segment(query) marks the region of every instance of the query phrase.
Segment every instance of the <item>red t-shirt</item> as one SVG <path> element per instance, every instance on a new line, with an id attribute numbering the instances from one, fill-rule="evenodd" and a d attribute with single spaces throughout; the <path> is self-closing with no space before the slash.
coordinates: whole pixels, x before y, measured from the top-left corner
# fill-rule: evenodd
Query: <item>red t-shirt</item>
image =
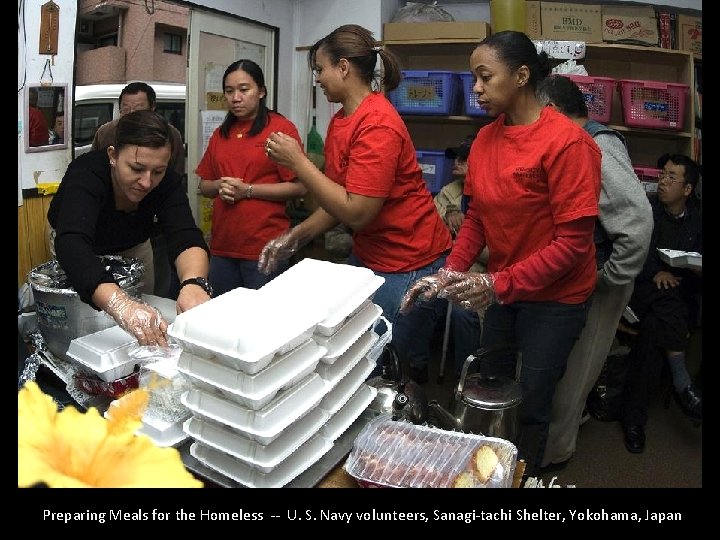
<path id="1" fill-rule="evenodd" d="M 582 218 L 597 216 L 601 173 L 599 148 L 586 132 L 563 115 L 547 106 L 537 121 L 529 125 L 505 126 L 503 114 L 492 123 L 480 130 L 470 152 L 465 188 L 471 199 L 467 215 L 446 265 L 452 269 L 466 270 L 487 243 L 489 251 L 488 271 L 496 274 L 496 291 L 501 301 L 554 301 L 566 303 L 580 303 L 590 297 L 596 281 L 596 269 L 592 230 L 585 232 L 580 245 L 558 245 L 557 227 Z"/>
<path id="2" fill-rule="evenodd" d="M 227 139 L 221 137 L 219 127 L 214 131 L 202 159 L 194 172 L 203 180 L 216 180 L 223 176 L 236 177 L 249 184 L 268 184 L 291 181 L 296 177 L 294 172 L 271 161 L 265 154 L 264 143 L 271 132 L 280 131 L 295 138 L 302 145 L 299 134 L 294 124 L 281 115 L 269 112 L 270 122 L 261 132 L 253 136 L 246 135 L 252 124 L 252 120 L 245 120 L 234 123 Z M 212 225 L 210 250 L 212 255 L 250 260 L 257 260 L 261 251 L 267 242 L 275 238 L 288 229 L 289 223 L 285 201 L 271 201 L 254 198 L 237 200 L 234 204 L 229 204 L 216 197 L 213 203 Z"/>
<path id="3" fill-rule="evenodd" d="M 385 199 L 383 206 L 375 220 L 353 235 L 353 253 L 368 267 L 379 272 L 407 272 L 429 265 L 452 246 L 451 235 L 439 215 L 424 181 L 416 157 L 415 149 L 404 122 L 384 95 L 374 92 L 365 98 L 353 114 L 346 118 L 343 108 L 335 114 L 329 125 L 325 147 L 325 174 L 351 193 Z"/>
<path id="4" fill-rule="evenodd" d="M 29 140 L 28 142 L 29 146 L 39 146 L 48 145 L 49 141 L 49 133 L 47 121 L 44 115 L 40 109 L 29 105 Z"/>

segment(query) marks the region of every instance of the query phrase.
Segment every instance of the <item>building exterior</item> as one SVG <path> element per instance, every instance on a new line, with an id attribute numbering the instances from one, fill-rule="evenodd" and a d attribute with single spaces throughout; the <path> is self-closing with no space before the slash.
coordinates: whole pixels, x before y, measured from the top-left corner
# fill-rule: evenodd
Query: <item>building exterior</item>
<path id="1" fill-rule="evenodd" d="M 151 3 L 129 0 L 79 0 L 77 31 L 77 51 L 75 85 L 118 83 L 135 80 L 185 83 L 186 75 L 188 8 L 157 0 Z"/>

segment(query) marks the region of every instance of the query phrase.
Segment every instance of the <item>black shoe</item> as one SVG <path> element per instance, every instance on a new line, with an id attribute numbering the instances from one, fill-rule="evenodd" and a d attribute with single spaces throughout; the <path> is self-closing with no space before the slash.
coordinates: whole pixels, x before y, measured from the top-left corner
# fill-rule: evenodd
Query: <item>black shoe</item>
<path id="1" fill-rule="evenodd" d="M 702 397 L 694 384 L 691 384 L 681 392 L 675 392 L 675 397 L 681 407 L 686 415 L 695 420 L 702 420 Z"/>
<path id="2" fill-rule="evenodd" d="M 422 384 L 426 383 L 429 379 L 429 374 L 427 366 L 420 367 L 410 366 L 410 378 L 418 384 Z"/>
<path id="3" fill-rule="evenodd" d="M 623 426 L 624 438 L 624 443 L 627 450 L 632 453 L 642 453 L 645 448 L 646 437 L 645 435 L 644 426 L 640 425 L 629 425 Z"/>

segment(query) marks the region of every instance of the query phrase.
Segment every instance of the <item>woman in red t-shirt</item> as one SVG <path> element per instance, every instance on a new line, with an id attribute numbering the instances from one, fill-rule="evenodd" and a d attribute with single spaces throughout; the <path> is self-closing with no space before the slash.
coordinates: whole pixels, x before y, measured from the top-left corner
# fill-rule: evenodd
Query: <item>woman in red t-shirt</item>
<path id="1" fill-rule="evenodd" d="M 429 343 L 442 302 L 435 302 L 416 313 L 405 316 L 399 314 L 400 302 L 408 287 L 415 279 L 434 273 L 443 265 L 452 242 L 451 237 L 436 209 L 417 162 L 415 149 L 404 122 L 386 97 L 372 88 L 379 56 L 384 68 L 382 81 L 387 91 L 398 87 L 401 72 L 393 55 L 378 46 L 370 31 L 357 25 L 343 25 L 310 47 L 309 62 L 317 81 L 330 102 L 341 103 L 342 107 L 331 120 L 326 137 L 324 174 L 305 156 L 300 146 L 287 134 L 276 132 L 267 139 L 266 150 L 270 158 L 294 171 L 300 181 L 321 205 L 308 219 L 268 244 L 261 255 L 260 266 L 263 271 L 272 271 L 279 260 L 285 259 L 313 238 L 341 223 L 352 228 L 353 247 L 349 263 L 367 267 L 386 280 L 373 299 L 393 324 L 393 342 L 401 356 L 409 361 L 413 377 L 421 383 L 428 379 Z"/>
<path id="2" fill-rule="evenodd" d="M 470 150 L 466 188 L 471 196 L 469 208 L 443 271 L 414 284 L 402 305 L 408 310 L 417 298 L 431 298 L 439 294 L 466 309 L 486 309 L 480 348 L 510 343 L 516 344 L 523 362 L 519 376 L 523 398 L 520 412 L 519 457 L 526 460 L 526 474 L 536 476 L 543 458 L 556 383 L 562 376 L 570 352 L 585 323 L 589 298 L 597 281 L 593 233 L 600 190 L 600 151 L 590 135 L 552 107 L 544 107 L 535 96 L 536 84 L 551 71 L 546 53 L 538 53 L 532 41 L 523 32 L 502 31 L 482 41 L 470 56 L 470 68 L 476 78 L 474 89 L 483 108 L 497 119 L 480 130 Z M 509 353 L 485 360 L 480 367 L 484 374 L 515 377 L 517 355 Z M 485 246 L 490 250 L 487 273 L 467 272 Z"/>
<path id="3" fill-rule="evenodd" d="M 229 110 L 223 123 L 212 134 L 206 150 L 195 172 L 201 179 L 199 186 L 201 193 L 207 197 L 214 197 L 210 248 L 211 252 L 209 279 L 216 295 L 241 287 L 258 289 L 286 267 L 280 266 L 272 276 L 258 272 L 257 263 L 261 251 L 267 242 L 288 229 L 289 221 L 286 211 L 286 201 L 304 195 L 306 191 L 304 186 L 296 181 L 294 172 L 271 161 L 264 152 L 264 142 L 271 132 L 281 131 L 301 145 L 300 137 L 294 124 L 280 114 L 268 110 L 266 103 L 266 89 L 263 71 L 254 61 L 243 59 L 232 63 L 226 70 L 223 77 L 223 91 Z"/>

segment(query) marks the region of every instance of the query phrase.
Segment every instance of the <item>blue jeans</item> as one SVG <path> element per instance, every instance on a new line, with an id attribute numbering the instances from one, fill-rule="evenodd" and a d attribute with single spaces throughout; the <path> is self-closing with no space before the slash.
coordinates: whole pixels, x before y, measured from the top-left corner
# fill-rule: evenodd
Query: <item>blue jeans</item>
<path id="1" fill-rule="evenodd" d="M 453 346 L 454 370 L 456 377 L 459 377 L 463 365 L 468 356 L 475 353 L 480 346 L 481 328 L 481 323 L 477 312 L 464 309 L 457 305 L 453 305 L 451 316 L 451 333 L 453 340 Z"/>
<path id="2" fill-rule="evenodd" d="M 443 318 L 446 311 L 447 301 L 442 299 L 435 299 L 428 301 L 417 302 L 414 308 L 408 314 L 400 314 L 399 310 L 402 299 L 409 288 L 419 279 L 436 273 L 445 265 L 446 255 L 445 253 L 429 265 L 410 272 L 386 273 L 375 271 L 376 275 L 386 278 L 384 284 L 379 288 L 374 297 L 373 302 L 381 307 L 384 315 L 393 325 L 393 333 L 392 342 L 396 349 L 401 361 L 407 361 L 413 368 L 423 368 L 428 365 L 430 357 L 430 345 L 437 322 Z M 352 253 L 347 262 L 355 266 L 366 266 Z"/>
<path id="3" fill-rule="evenodd" d="M 287 269 L 287 262 L 281 265 L 278 270 L 270 275 L 266 275 L 260 272 L 257 267 L 258 262 L 253 260 L 248 260 L 217 256 L 211 256 L 209 270 L 209 279 L 214 291 L 214 296 L 218 296 L 222 294 L 238 287 L 242 287 L 250 289 L 258 289 Z"/>
<path id="4" fill-rule="evenodd" d="M 589 303 L 563 304 L 555 302 L 519 302 L 512 304 L 492 304 L 488 309 L 484 319 L 481 343 L 483 348 L 502 343 L 516 343 L 520 356 L 521 365 L 519 377 L 522 393 L 522 400 L 519 413 L 519 439 L 517 444 L 520 459 L 526 460 L 526 475 L 536 476 L 542 463 L 552 410 L 552 403 L 556 385 L 564 373 L 569 355 L 586 322 Z M 486 375 L 501 375 L 515 379 L 517 357 L 511 353 L 486 357 L 479 368 Z"/>

